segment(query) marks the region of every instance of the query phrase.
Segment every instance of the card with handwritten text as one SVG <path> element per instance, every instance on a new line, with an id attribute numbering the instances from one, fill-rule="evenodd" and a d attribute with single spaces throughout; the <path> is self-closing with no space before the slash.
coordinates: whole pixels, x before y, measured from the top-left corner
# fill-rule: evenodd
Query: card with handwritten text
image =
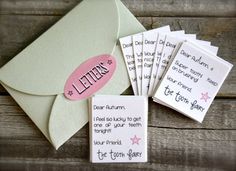
<path id="1" fill-rule="evenodd" d="M 153 66 L 154 58 L 158 40 L 159 38 L 159 33 L 168 33 L 170 32 L 170 28 L 169 26 L 166 26 L 162 27 L 144 32 L 143 33 L 143 54 L 142 73 L 142 95 L 148 95 L 148 92 L 150 85 L 151 74 Z"/>
<path id="2" fill-rule="evenodd" d="M 186 34 L 184 30 L 171 31 L 169 26 L 165 26 L 128 36 L 120 39 L 120 44 L 123 51 L 125 62 L 127 67 L 134 93 L 134 95 L 152 97 L 154 101 L 164 105 L 173 109 L 199 122 L 202 122 L 206 113 L 232 67 L 233 65 L 216 56 L 218 52 L 219 47 L 211 45 L 211 42 L 203 40 L 199 40 L 195 34 Z"/>
<path id="3" fill-rule="evenodd" d="M 149 84 L 148 96 L 152 96 L 157 83 L 156 78 L 158 73 L 158 69 L 160 64 L 162 53 L 164 47 L 166 36 L 168 34 L 162 33 L 161 32 L 158 36 L 158 40 L 156 44 L 156 47 L 154 55 L 154 59 L 152 68 L 151 72 L 151 76 Z M 169 36 L 169 34 L 174 35 L 179 35 L 177 36 L 183 35 L 185 34 L 184 30 L 179 30 L 181 31 L 175 31 L 168 33 Z"/>
<path id="4" fill-rule="evenodd" d="M 211 52 L 207 51 L 192 43 L 186 41 L 181 44 L 166 71 L 163 78 L 158 86 L 153 98 L 157 102 L 172 108 L 189 117 L 201 123 L 203 121 L 204 117 L 216 95 L 227 76 L 231 69 L 233 65 L 218 57 Z"/>
<path id="5" fill-rule="evenodd" d="M 119 39 L 121 48 L 123 55 L 124 60 L 126 65 L 127 70 L 130 80 L 133 91 L 136 96 L 138 95 L 138 87 L 137 82 L 136 69 L 134 56 L 133 49 L 132 37 L 131 36 L 127 36 Z"/>
<path id="6" fill-rule="evenodd" d="M 95 163 L 99 163 L 136 162 L 147 162 L 147 127 L 148 105 L 148 101 L 147 97 L 139 96 L 101 96 L 93 96 L 90 101 L 90 116 L 89 120 L 90 128 L 90 158 L 91 162 Z"/>
<path id="7" fill-rule="evenodd" d="M 136 34 L 132 36 L 133 53 L 134 55 L 136 71 L 137 82 L 138 92 L 139 95 L 142 95 L 142 71 L 143 55 L 143 37 L 142 33 L 138 33 L 140 34 Z"/>

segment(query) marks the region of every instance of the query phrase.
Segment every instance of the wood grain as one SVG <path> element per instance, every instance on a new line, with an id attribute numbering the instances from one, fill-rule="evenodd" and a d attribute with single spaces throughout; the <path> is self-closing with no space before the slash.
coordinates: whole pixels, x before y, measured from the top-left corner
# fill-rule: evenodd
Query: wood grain
<path id="1" fill-rule="evenodd" d="M 131 169 L 132 170 L 154 170 L 166 165 L 167 167 L 174 166 L 182 166 L 180 170 L 188 170 L 191 168 L 205 168 L 212 169 L 216 168 L 220 170 L 231 170 L 235 169 L 235 161 L 236 157 L 234 151 L 236 147 L 235 143 L 236 137 L 235 131 L 231 130 L 226 131 L 222 130 L 181 130 L 161 128 L 149 127 L 148 130 L 148 159 L 149 163 L 139 164 L 128 164 L 124 165 L 118 164 L 111 164 L 101 165 L 112 170 L 116 168 L 123 170 Z M 27 168 L 30 164 L 30 168 L 39 167 L 46 170 L 52 167 L 58 167 L 63 166 L 79 168 L 82 170 L 100 170 L 99 165 L 92 165 L 88 162 L 89 158 L 89 149 L 88 138 L 79 138 L 75 136 L 68 141 L 56 152 L 46 140 L 38 139 L 32 139 L 28 137 L 24 139 L 14 138 L 9 139 L 5 138 L 0 141 L 1 154 L 5 157 L 1 159 L 2 167 L 12 167 L 15 163 L 15 170 L 20 166 L 22 170 Z M 19 158 L 21 162 L 16 162 Z"/>
<path id="2" fill-rule="evenodd" d="M 198 166 L 182 165 L 178 164 L 174 165 L 157 163 L 137 164 L 93 164 L 89 163 L 86 161 L 82 161 L 79 159 L 69 159 L 65 160 L 61 159 L 47 159 L 41 158 L 37 159 L 25 158 L 24 159 L 20 158 L 8 158 L 8 160 L 0 162 L 0 164 L 3 162 L 7 163 L 2 167 L 5 171 L 14 169 L 14 171 L 21 170 L 35 170 L 33 171 L 42 170 L 55 170 L 86 171 L 124 171 L 122 170 L 129 171 L 165 171 L 169 170 L 180 171 L 200 171 L 198 170 L 204 171 L 208 171 L 213 169 L 215 171 L 226 171 L 224 170 L 230 171 L 234 169 L 231 168 L 226 166 L 226 168 L 223 163 L 218 169 L 217 166 L 219 165 L 213 165 L 212 167 L 208 166 L 204 167 Z"/>
<path id="3" fill-rule="evenodd" d="M 148 147 L 149 163 L 143 164 L 136 168 L 135 165 L 127 165 L 123 166 L 118 164 L 106 165 L 109 168 L 126 169 L 149 170 L 162 169 L 164 170 L 173 168 L 177 166 L 176 170 L 202 169 L 213 168 L 230 170 L 236 167 L 234 162 L 236 158 L 234 151 L 236 147 L 236 120 L 235 118 L 236 102 L 233 98 L 232 100 L 215 100 L 211 107 L 203 124 L 198 124 L 183 116 L 165 107 L 150 101 L 149 110 Z M 48 169 L 52 167 L 59 168 L 59 161 L 66 159 L 63 166 L 68 167 L 88 169 L 91 165 L 87 162 L 89 157 L 88 125 L 78 132 L 56 152 L 51 145 L 15 102 L 8 96 L 0 96 L 0 138 L 1 136 L 0 147 L 1 155 L 5 157 L 1 161 L 5 168 L 15 165 L 15 169 L 31 167 Z M 94 167 L 90 170 L 98 170 L 103 168 Z M 18 163 L 18 158 L 24 158 L 24 160 Z"/>
<path id="4" fill-rule="evenodd" d="M 148 29 L 155 28 L 160 26 L 169 25 L 171 26 L 172 30 L 177 30 L 184 29 L 188 33 L 192 33 L 197 34 L 198 38 L 204 40 L 211 41 L 214 46 L 219 46 L 219 56 L 228 61 L 236 65 L 236 48 L 236 29 L 235 31 L 236 24 L 236 20 L 233 18 L 206 18 L 162 17 L 138 17 L 141 23 Z M 49 28 L 57 21 L 62 17 L 58 16 L 39 16 L 17 15 L 0 15 L 0 21 L 1 29 L 0 34 L 1 40 L 0 49 L 0 67 L 6 63 L 18 53 Z M 236 68 L 234 67 L 222 87 L 218 94 L 218 97 L 236 97 Z M 0 88 L 0 93 L 6 93 L 4 89 Z M 220 25 L 217 23 L 221 23 Z"/>
<path id="5" fill-rule="evenodd" d="M 42 170 L 99 171 L 118 171 L 122 170 L 131 171 L 144 171 L 165 170 L 186 171 L 193 170 L 236 171 L 236 69 L 234 67 L 210 108 L 202 124 L 197 123 L 173 110 L 153 102 L 149 98 L 148 145 L 148 163 L 122 164 L 91 164 L 89 161 L 89 130 L 87 124 L 60 148 L 56 151 L 33 123 L 16 103 L 0 85 L 0 171 Z M 210 41 L 216 46 L 220 46 L 219 56 L 236 65 L 236 17 L 236 0 L 123 0 L 124 3 L 145 27 L 149 29 L 169 24 L 173 30 L 184 29 L 188 33 L 196 33 L 198 38 Z M 64 15 L 82 1 L 80 0 L 0 0 L 0 67 L 6 63 L 60 19 Z M 131 94 L 131 89 L 130 87 L 125 94 Z"/>
<path id="6" fill-rule="evenodd" d="M 130 0 L 121 0 L 130 10 L 135 16 L 202 16 L 229 17 L 236 16 L 236 4 L 235 0 L 199 0 L 197 1 L 187 0 Z M 1 0 L 0 3 L 1 3 L 0 8 L 1 6 L 0 14 L 12 14 L 43 15 L 63 15 L 66 13 L 79 3 L 82 1 L 80 0 L 45 0 L 41 1 L 35 0 Z"/>

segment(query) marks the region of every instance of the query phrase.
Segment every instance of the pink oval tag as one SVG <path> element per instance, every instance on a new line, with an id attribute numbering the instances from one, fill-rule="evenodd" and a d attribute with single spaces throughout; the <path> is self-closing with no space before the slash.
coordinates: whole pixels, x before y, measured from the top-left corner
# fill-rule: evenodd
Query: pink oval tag
<path id="1" fill-rule="evenodd" d="M 100 55 L 89 59 L 80 65 L 70 76 L 66 82 L 64 89 L 64 96 L 71 100 L 79 100 L 84 99 L 90 96 L 96 92 L 100 89 L 109 81 L 113 74 L 116 68 L 116 62 L 114 57 L 110 55 L 104 54 L 106 55 Z"/>

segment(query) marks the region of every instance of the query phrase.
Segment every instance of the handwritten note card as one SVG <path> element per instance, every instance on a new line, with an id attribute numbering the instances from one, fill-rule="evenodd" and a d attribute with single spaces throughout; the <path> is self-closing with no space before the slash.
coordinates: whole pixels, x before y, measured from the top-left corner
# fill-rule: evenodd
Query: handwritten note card
<path id="1" fill-rule="evenodd" d="M 142 71 L 143 55 L 143 36 L 141 32 L 140 34 L 136 34 L 132 36 L 133 50 L 135 61 L 136 72 L 137 80 L 138 94 L 141 95 L 142 95 Z"/>
<path id="2" fill-rule="evenodd" d="M 231 69 L 233 65 L 216 56 L 206 50 L 202 49 L 193 43 L 187 42 L 182 43 L 168 69 L 160 83 L 154 95 L 153 99 L 157 102 L 165 105 L 172 108 L 189 117 L 199 122 L 202 122 L 206 113 L 220 88 Z"/>
<path id="3" fill-rule="evenodd" d="M 143 54 L 142 73 L 142 95 L 148 95 L 148 92 L 150 85 L 151 74 L 153 66 L 154 58 L 158 40 L 159 34 L 160 33 L 168 33 L 170 32 L 170 28 L 169 26 L 166 26 L 162 27 L 144 32 L 143 33 Z"/>
<path id="4" fill-rule="evenodd" d="M 162 53 L 166 39 L 166 35 L 168 35 L 164 33 L 160 33 L 158 36 L 158 40 L 156 44 L 156 48 L 155 51 L 153 64 L 152 68 L 150 81 L 149 84 L 148 96 L 152 96 L 157 84 L 157 80 L 160 80 L 156 78 L 158 74 L 158 69 L 160 64 Z M 170 33 L 167 34 L 170 35 L 168 34 L 174 35 L 179 35 L 177 36 L 183 35 L 185 34 L 183 30 L 179 31 L 174 31 Z"/>
<path id="5" fill-rule="evenodd" d="M 100 163 L 133 162 L 147 162 L 147 128 L 148 98 L 141 96 L 94 96 L 90 101 L 90 156 L 91 162 L 96 163 Z"/>
<path id="6" fill-rule="evenodd" d="M 125 63 L 126 63 L 127 71 L 128 72 L 131 84 L 134 94 L 134 95 L 138 95 L 138 87 L 137 82 L 136 69 L 134 56 L 133 49 L 132 37 L 131 36 L 127 36 L 119 39 Z"/>

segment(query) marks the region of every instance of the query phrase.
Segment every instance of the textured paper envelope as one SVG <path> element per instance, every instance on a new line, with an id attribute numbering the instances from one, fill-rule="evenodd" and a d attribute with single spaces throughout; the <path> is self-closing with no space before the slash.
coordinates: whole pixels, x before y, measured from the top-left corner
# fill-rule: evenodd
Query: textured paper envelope
<path id="1" fill-rule="evenodd" d="M 57 149 L 67 140 L 88 122 L 87 100 L 77 101 L 70 101 L 64 97 L 63 92 L 66 81 L 72 72 L 83 62 L 92 57 L 102 54 L 111 54 L 116 57 L 117 67 L 112 79 L 98 92 L 105 94 L 121 94 L 130 85 L 127 73 L 120 49 L 117 45 L 118 38 L 144 31 L 145 29 L 119 0 L 84 0 L 62 19 L 19 54 L 8 63 L 0 69 L 0 77 L 1 83 L 23 109 L 52 144 Z"/>

